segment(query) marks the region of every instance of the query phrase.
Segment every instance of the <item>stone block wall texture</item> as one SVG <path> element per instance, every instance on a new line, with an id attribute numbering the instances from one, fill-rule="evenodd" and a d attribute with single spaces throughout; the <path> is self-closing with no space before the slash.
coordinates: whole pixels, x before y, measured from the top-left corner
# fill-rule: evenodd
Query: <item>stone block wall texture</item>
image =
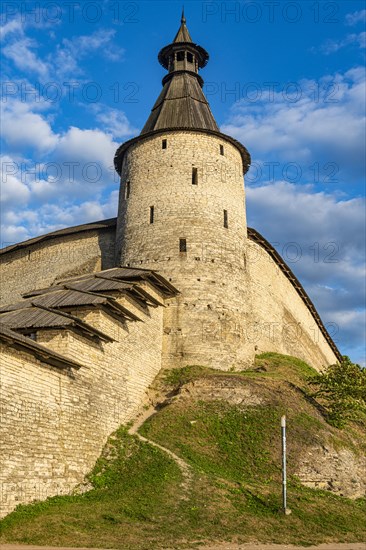
<path id="1" fill-rule="evenodd" d="M 163 307 L 149 309 L 141 322 L 133 322 L 123 325 L 102 311 L 76 310 L 72 312 L 117 341 L 97 343 L 69 331 L 45 330 L 37 332 L 37 342 L 83 364 L 81 369 L 70 372 L 49 366 L 36 359 L 32 355 L 7 346 L 1 347 L 1 443 L 0 471 L 1 497 L 0 508 L 2 517 L 11 511 L 20 503 L 26 503 L 58 494 L 70 493 L 93 467 L 110 433 L 134 417 L 149 385 L 161 368 Z"/>
<path id="2" fill-rule="evenodd" d="M 275 352 L 291 355 L 304 360 L 318 370 L 333 363 L 338 360 L 319 328 L 313 316 L 300 296 L 296 291 L 291 283 L 266 251 L 259 245 L 248 238 L 247 243 L 247 268 L 250 284 L 248 290 L 248 300 L 251 305 L 251 313 L 246 323 L 243 327 L 243 339 L 253 344 L 256 353 Z"/>
<path id="3" fill-rule="evenodd" d="M 181 295 L 168 301 L 164 319 L 163 365 L 168 368 L 193 364 L 200 364 L 222 369 L 251 367 L 256 352 L 271 351 L 298 356 L 318 369 L 337 360 L 309 310 L 290 282 L 265 250 L 246 237 L 245 201 L 241 157 L 235 146 L 217 136 L 185 131 L 160 134 L 138 142 L 127 151 L 122 168 L 116 239 L 116 263 L 158 270 L 179 289 Z M 179 239 L 186 239 L 186 252 L 180 251 Z M 197 184 L 192 184 L 192 168 L 197 168 Z M 224 209 L 227 213 L 228 228 L 224 227 Z M 166 149 L 162 148 L 162 141 L 166 139 Z M 220 151 L 220 145 L 224 146 L 224 156 Z"/>
<path id="4" fill-rule="evenodd" d="M 235 366 L 240 368 L 248 365 L 248 353 L 244 346 L 239 345 L 238 328 L 250 314 L 246 288 L 248 284 L 245 263 L 246 224 L 242 161 L 239 150 L 223 137 L 190 131 L 178 131 L 147 138 L 131 146 L 123 162 L 116 240 L 117 263 L 157 270 L 176 286 L 181 294 L 177 299 L 169 301 L 164 323 L 164 366 L 177 366 L 195 363 L 225 369 Z M 197 170 L 197 184 L 192 183 L 193 169 Z M 185 239 L 186 246 L 185 252 L 180 246 L 180 239 Z M 224 210 L 227 214 L 228 228 L 224 226 Z M 223 155 L 220 151 L 220 145 L 224 147 Z M 161 147 L 166 139 L 166 149 Z"/>
<path id="5" fill-rule="evenodd" d="M 52 239 L 39 242 L 24 248 L 8 252 L 0 256 L 0 305 L 14 303 L 21 299 L 22 294 L 39 288 L 44 288 L 65 277 L 98 271 L 112 267 L 114 262 L 115 236 L 115 230 L 112 226 L 111 230 L 96 231 L 96 230 L 60 236 Z"/>

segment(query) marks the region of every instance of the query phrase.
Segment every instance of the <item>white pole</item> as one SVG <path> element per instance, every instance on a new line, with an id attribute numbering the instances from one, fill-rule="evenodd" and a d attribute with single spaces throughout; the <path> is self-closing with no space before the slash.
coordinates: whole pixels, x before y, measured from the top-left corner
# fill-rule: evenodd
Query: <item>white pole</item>
<path id="1" fill-rule="evenodd" d="M 288 516 L 291 512 L 291 510 L 287 508 L 287 484 L 286 461 L 286 417 L 285 415 L 281 417 L 282 446 L 282 486 L 283 508 L 283 513 Z"/>

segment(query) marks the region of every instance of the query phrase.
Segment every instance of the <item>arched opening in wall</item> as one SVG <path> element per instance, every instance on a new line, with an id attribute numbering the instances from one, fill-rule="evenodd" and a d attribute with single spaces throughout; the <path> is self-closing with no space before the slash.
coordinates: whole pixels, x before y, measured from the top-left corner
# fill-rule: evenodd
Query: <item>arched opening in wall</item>
<path id="1" fill-rule="evenodd" d="M 187 252 L 187 242 L 185 238 L 180 238 L 179 241 L 179 252 L 182 253 Z"/>
<path id="2" fill-rule="evenodd" d="M 127 181 L 125 187 L 125 199 L 128 199 L 130 195 L 130 181 Z"/>
<path id="3" fill-rule="evenodd" d="M 226 210 L 224 210 L 224 228 L 228 228 L 228 211 Z"/>
<path id="4" fill-rule="evenodd" d="M 194 167 L 192 169 L 192 185 L 198 185 L 198 169 Z"/>
<path id="5" fill-rule="evenodd" d="M 177 61 L 184 61 L 185 56 L 185 52 L 184 51 L 180 51 L 178 52 L 177 53 Z"/>
<path id="6" fill-rule="evenodd" d="M 150 206 L 150 212 L 149 216 L 150 224 L 153 224 L 154 222 L 154 206 Z"/>
<path id="7" fill-rule="evenodd" d="M 163 139 L 162 142 L 162 149 L 167 149 L 167 139 Z"/>

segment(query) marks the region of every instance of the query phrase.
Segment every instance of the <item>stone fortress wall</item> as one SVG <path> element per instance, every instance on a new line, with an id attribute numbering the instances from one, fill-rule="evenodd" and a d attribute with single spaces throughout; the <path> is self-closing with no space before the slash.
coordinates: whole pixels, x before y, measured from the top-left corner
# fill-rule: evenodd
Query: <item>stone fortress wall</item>
<path id="1" fill-rule="evenodd" d="M 236 202 L 217 201 L 217 209 L 205 218 L 207 246 L 203 247 L 194 218 L 199 214 L 193 209 L 197 198 L 203 213 L 205 202 L 215 201 L 215 197 L 201 190 L 201 196 L 193 199 L 190 207 L 192 214 L 170 234 L 162 250 L 158 243 L 167 227 L 167 220 L 153 192 L 141 202 L 132 203 L 141 221 L 133 229 L 139 236 L 124 252 L 134 265 L 159 271 L 183 293 L 177 297 L 159 298 L 166 307 L 150 308 L 143 316 L 143 322 L 129 322 L 127 329 L 101 311 L 74 310 L 73 314 L 114 338 L 114 342 L 94 343 L 69 331 L 39 330 L 36 343 L 82 364 L 80 369 L 55 368 L 45 359 L 41 360 L 28 350 L 3 343 L 1 351 L 1 419 L 3 428 L 1 510 L 4 516 L 18 504 L 72 491 L 92 468 L 109 434 L 135 415 L 149 385 L 161 368 L 197 363 L 222 368 L 216 357 L 230 357 L 224 368 L 248 366 L 256 353 L 275 351 L 300 357 L 318 369 L 337 360 L 337 351 L 325 337 L 318 321 L 292 281 L 265 247 L 253 238 L 253 229 L 247 233 Z M 2 303 L 15 303 L 23 293 L 51 285 L 64 277 L 78 275 L 112 267 L 115 242 L 116 219 L 69 229 L 15 246 L 2 254 L 1 282 L 3 291 Z M 167 185 L 164 201 L 174 209 L 180 197 Z M 223 228 L 222 209 L 227 209 L 233 228 Z M 179 253 L 179 239 L 183 235 L 187 240 L 187 252 Z M 156 206 L 154 222 L 150 225 L 149 206 Z M 146 141 L 147 150 L 162 143 Z M 237 202 L 244 200 L 238 190 Z M 187 173 L 187 186 L 193 185 Z M 131 181 L 130 200 L 134 192 Z M 232 246 L 231 239 L 238 245 Z"/>
<path id="2" fill-rule="evenodd" d="M 248 292 L 251 305 L 251 315 L 247 326 L 241 326 L 243 337 L 254 343 L 254 353 L 274 352 L 295 356 L 305 361 L 316 369 L 321 370 L 326 366 L 335 363 L 339 360 L 339 353 L 331 340 L 324 335 L 323 325 L 318 323 L 307 304 L 296 289 L 293 283 L 284 273 L 280 267 L 260 244 L 248 237 L 247 242 L 247 261 L 248 275 L 250 282 Z"/>
<path id="3" fill-rule="evenodd" d="M 210 338 L 212 331 L 218 322 L 233 326 L 246 322 L 250 311 L 247 295 L 248 280 L 245 265 L 246 222 L 242 159 L 239 150 L 223 137 L 192 131 L 173 131 L 141 139 L 127 150 L 123 163 L 116 240 L 117 263 L 157 270 L 180 290 L 180 296 L 170 302 L 165 318 L 165 366 L 177 366 L 187 364 L 207 364 L 220 369 L 243 368 L 248 365 L 246 345 L 240 345 L 237 333 L 227 341 Z"/>
<path id="4" fill-rule="evenodd" d="M 226 316 L 213 315 L 202 320 L 196 327 L 199 353 L 203 354 L 212 346 L 227 345 L 227 349 L 242 342 L 248 364 L 260 351 L 274 351 L 298 356 L 318 369 L 337 361 L 339 355 L 326 340 L 318 323 L 308 306 L 296 291 L 292 283 L 279 268 L 275 261 L 261 245 L 253 241 L 250 235 L 246 242 L 245 265 L 240 272 L 245 282 L 246 314 L 238 319 L 230 318 L 228 310 Z M 29 245 L 0 254 L 2 260 L 0 269 L 1 305 L 13 303 L 21 299 L 22 294 L 38 288 L 43 288 L 66 276 L 70 276 L 112 267 L 113 261 L 116 220 L 112 219 L 103 229 L 98 224 L 71 229 L 62 236 L 57 231 L 52 238 L 31 240 Z M 180 321 L 182 311 L 193 311 L 199 303 L 209 315 L 213 310 L 208 308 L 215 292 L 224 293 L 226 288 L 222 273 L 218 273 L 216 282 L 202 276 L 202 265 L 218 263 L 230 273 L 231 266 L 226 264 L 226 248 L 217 244 L 199 251 L 188 249 L 181 261 L 184 266 L 182 289 L 192 279 L 197 280 L 197 293 L 190 304 L 180 296 L 167 300 L 164 312 L 164 347 L 163 360 L 164 366 L 176 366 L 189 364 L 193 359 L 184 354 L 184 342 L 187 338 Z M 156 255 L 152 261 L 140 262 L 139 267 L 150 267 L 164 274 L 162 258 Z M 176 277 L 169 275 L 169 265 L 174 265 L 167 259 L 167 278 L 180 290 Z M 197 357 L 202 364 L 210 364 L 206 357 Z"/>
<path id="5" fill-rule="evenodd" d="M 48 363 L 48 358 L 40 359 L 26 348 L 10 346 L 5 342 L 0 342 L 1 364 L 1 410 L 0 497 L 0 516 L 8 514 L 18 505 L 60 494 L 70 494 L 92 469 L 109 435 L 121 425 L 126 423 L 134 417 L 144 398 L 146 389 L 161 369 L 163 321 L 163 307 L 151 307 L 145 313 L 135 307 L 135 312 L 141 320 L 124 324 L 99 309 L 75 309 L 71 313 L 110 337 L 113 341 L 95 341 L 68 330 L 37 330 L 37 345 L 77 362 L 82 366 L 78 369 L 53 366 Z M 156 293 L 157 298 L 163 303 L 163 298 Z M 129 311 L 134 310 L 129 303 Z"/>
<path id="6" fill-rule="evenodd" d="M 115 219 L 100 223 L 86 225 L 59 231 L 15 245 L 6 248 L 0 251 L 0 306 L 19 301 L 24 293 L 37 289 L 47 287 L 60 279 L 70 276 L 85 274 L 110 268 L 114 266 L 115 233 Z"/>
<path id="7" fill-rule="evenodd" d="M 266 242 L 255 237 L 253 230 L 247 231 L 243 174 L 251 164 L 248 150 L 233 139 L 220 133 L 201 88 L 203 82 L 197 71 L 208 62 L 208 53 L 192 41 L 182 14 L 181 26 L 173 42 L 161 50 L 158 61 L 170 72 L 163 78 L 163 89 L 140 136 L 120 145 L 115 158 L 117 172 L 122 165 L 118 220 L 110 220 L 63 230 L 9 247 L 0 253 L 0 305 L 10 305 L 21 300 L 22 295 L 43 287 L 44 295 L 0 311 L 1 377 L 1 422 L 3 432 L 1 454 L 1 515 L 7 514 L 18 504 L 72 491 L 92 468 L 109 434 L 134 417 L 143 403 L 148 386 L 161 369 L 196 364 L 223 369 L 244 369 L 251 366 L 256 353 L 271 351 L 296 355 L 319 369 L 341 357 L 302 287 Z M 105 271 L 116 266 L 128 266 L 145 269 L 136 283 L 136 269 L 114 269 L 110 279 Z M 76 291 L 69 278 L 83 276 Z M 125 281 L 131 271 L 132 287 Z M 121 285 L 115 272 L 122 272 Z"/>
<path id="8" fill-rule="evenodd" d="M 222 135 L 215 135 L 192 131 L 166 131 L 144 138 L 131 145 L 125 154 L 122 169 L 116 240 L 116 260 L 119 264 L 158 270 L 178 288 L 181 294 L 169 301 L 164 320 L 164 367 L 200 364 L 222 369 L 249 367 L 258 351 L 275 351 L 300 357 L 318 369 L 336 361 L 337 357 L 324 337 L 307 305 L 265 250 L 247 238 L 242 158 L 238 149 Z M 185 239 L 186 251 L 180 251 L 180 239 Z M 192 182 L 192 170 L 197 168 L 197 182 Z M 228 219 L 224 224 L 224 210 Z"/>

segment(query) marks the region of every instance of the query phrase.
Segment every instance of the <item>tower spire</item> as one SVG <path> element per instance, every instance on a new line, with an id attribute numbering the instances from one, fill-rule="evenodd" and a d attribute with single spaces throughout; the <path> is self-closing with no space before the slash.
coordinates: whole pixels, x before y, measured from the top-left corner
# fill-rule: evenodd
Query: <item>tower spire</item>
<path id="1" fill-rule="evenodd" d="M 219 131 L 218 127 L 202 90 L 203 81 L 198 71 L 207 64 L 209 56 L 205 49 L 193 42 L 187 27 L 185 15 L 183 6 L 180 27 L 172 43 L 164 47 L 160 52 L 158 58 L 161 65 L 168 71 L 163 80 L 163 89 L 141 133 L 144 134 L 156 130 L 178 128 L 194 128 Z"/>
<path id="2" fill-rule="evenodd" d="M 186 25 L 186 21 L 184 9 L 184 5 L 182 9 L 181 23 L 180 27 L 173 41 L 173 43 L 185 42 L 189 42 L 191 43 L 193 42 L 187 27 Z"/>

